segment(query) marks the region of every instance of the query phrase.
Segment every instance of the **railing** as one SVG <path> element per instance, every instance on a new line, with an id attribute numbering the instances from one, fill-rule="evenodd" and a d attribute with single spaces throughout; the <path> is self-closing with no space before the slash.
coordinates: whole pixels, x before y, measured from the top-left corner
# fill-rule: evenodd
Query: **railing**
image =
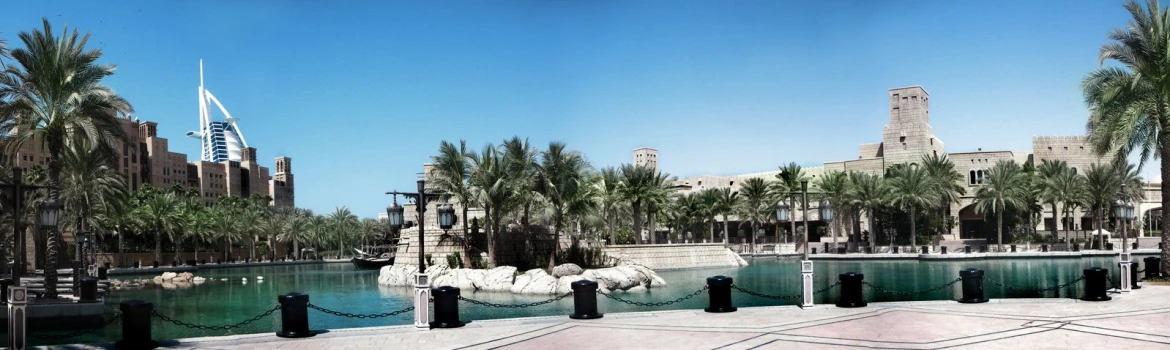
<path id="1" fill-rule="evenodd" d="M 596 281 L 582 280 L 571 283 L 572 291 L 539 301 L 515 304 L 493 303 L 460 296 L 460 288 L 445 286 L 432 289 L 435 318 L 431 328 L 450 328 L 463 326 L 466 322 L 459 319 L 459 301 L 484 307 L 513 309 L 537 307 L 557 302 L 572 296 L 574 303 L 574 313 L 568 316 L 574 319 L 591 319 L 603 317 L 597 308 L 598 294 L 616 302 L 642 307 L 663 307 L 685 302 L 706 293 L 708 300 L 707 312 L 733 312 L 737 310 L 732 301 L 732 291 L 758 298 L 786 301 L 810 301 L 813 296 L 823 295 L 837 288 L 836 306 L 847 308 L 868 306 L 862 289 L 868 288 L 877 293 L 906 297 L 912 297 L 946 290 L 960 284 L 962 297 L 956 301 L 963 303 L 981 303 L 989 301 L 985 295 L 985 282 L 998 286 L 1013 293 L 1042 294 L 1054 293 L 1059 298 L 1062 291 L 1079 283 L 1083 284 L 1080 299 L 1087 301 L 1109 301 L 1107 285 L 1119 286 L 1107 269 L 1095 267 L 1083 270 L 1081 277 L 1050 287 L 1021 288 L 993 279 L 984 279 L 984 270 L 968 269 L 959 272 L 959 277 L 928 288 L 917 290 L 900 290 L 884 287 L 864 280 L 864 274 L 850 272 L 839 275 L 837 282 L 813 291 L 807 296 L 802 293 L 774 295 L 751 290 L 734 284 L 732 277 L 716 276 L 707 278 L 705 286 L 678 298 L 654 302 L 633 301 L 601 289 Z M 240 328 L 281 312 L 281 329 L 275 335 L 287 338 L 311 337 L 316 334 L 308 329 L 309 310 L 346 318 L 369 319 L 390 317 L 414 311 L 414 306 L 382 313 L 362 314 L 334 310 L 310 303 L 308 294 L 290 293 L 278 297 L 278 304 L 255 316 L 238 322 L 219 325 L 208 325 L 188 322 L 157 312 L 151 303 L 140 300 L 122 302 L 120 308 L 122 312 L 101 322 L 99 326 L 69 333 L 58 334 L 33 331 L 28 335 L 35 338 L 58 340 L 68 339 L 98 331 L 118 321 L 122 323 L 122 340 L 117 343 L 120 348 L 146 348 L 158 345 L 151 336 L 151 318 L 182 327 L 201 330 L 225 331 Z M 1160 259 L 1151 257 L 1144 259 L 1146 269 L 1138 271 L 1135 266 L 1131 273 L 1145 272 L 1148 278 L 1161 276 Z M 23 315 L 18 322 L 24 322 Z"/>

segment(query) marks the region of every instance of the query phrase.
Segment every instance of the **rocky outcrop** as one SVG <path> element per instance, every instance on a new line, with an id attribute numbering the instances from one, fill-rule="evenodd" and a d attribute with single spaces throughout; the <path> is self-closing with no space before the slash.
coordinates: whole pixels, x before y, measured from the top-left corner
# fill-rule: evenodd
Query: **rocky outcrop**
<path id="1" fill-rule="evenodd" d="M 110 279 L 110 286 L 111 290 L 133 289 L 138 289 L 150 286 L 157 286 L 166 289 L 179 289 L 188 288 L 213 280 L 195 276 L 189 272 L 176 273 L 174 272 L 165 272 L 162 274 L 149 279 Z M 263 278 L 258 276 L 259 280 Z"/>
<path id="2" fill-rule="evenodd" d="M 577 265 L 569 263 L 556 266 L 552 269 L 552 276 L 558 278 L 566 276 L 579 275 L 583 272 L 583 269 Z"/>
<path id="3" fill-rule="evenodd" d="M 431 287 L 446 286 L 454 286 L 466 291 L 506 291 L 517 294 L 562 294 L 571 291 L 571 283 L 581 280 L 595 280 L 603 291 L 619 290 L 633 292 L 666 286 L 666 282 L 651 269 L 641 265 L 631 264 L 614 267 L 580 271 L 580 267 L 570 264 L 555 266 L 551 275 L 541 269 L 532 269 L 518 275 L 516 267 L 506 266 L 499 267 L 489 270 L 467 269 L 449 269 L 443 266 L 433 266 L 427 269 Z M 382 268 L 378 279 L 379 285 L 394 286 L 411 286 L 417 269 L 412 266 L 395 265 Z M 577 274 L 558 276 L 558 272 L 564 273 L 575 269 L 579 270 Z"/>

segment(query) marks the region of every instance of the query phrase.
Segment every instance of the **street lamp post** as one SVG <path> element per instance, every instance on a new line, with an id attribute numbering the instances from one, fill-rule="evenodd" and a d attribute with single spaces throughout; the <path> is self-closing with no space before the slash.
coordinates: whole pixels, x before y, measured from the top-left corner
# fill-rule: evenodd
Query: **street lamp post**
<path id="1" fill-rule="evenodd" d="M 1127 232 L 1128 223 L 1134 218 L 1134 207 L 1132 203 L 1129 199 L 1126 192 L 1126 186 L 1122 183 L 1119 199 L 1114 206 L 1114 216 L 1122 221 L 1122 228 L 1121 232 L 1123 239 L 1122 246 L 1123 250 L 1120 256 L 1119 270 L 1121 275 L 1119 289 L 1123 292 L 1130 292 L 1132 284 L 1130 270 L 1132 269 Z"/>
<path id="2" fill-rule="evenodd" d="M 426 205 L 429 200 L 442 198 L 443 193 L 427 193 L 424 179 L 418 179 L 417 184 L 417 192 L 404 192 L 392 191 L 385 194 L 395 195 L 392 204 L 387 208 L 388 224 L 391 229 L 398 229 L 406 226 L 403 221 L 404 209 L 396 203 L 396 199 L 399 194 L 415 200 L 418 224 L 418 269 L 414 279 L 415 327 L 421 329 L 430 327 L 429 323 L 430 309 L 429 311 L 430 290 L 429 279 L 426 273 L 424 236 L 425 226 L 425 217 Z M 442 229 L 446 230 L 451 228 L 451 224 L 455 221 L 453 208 L 448 204 L 439 207 L 439 222 Z"/>
<path id="3" fill-rule="evenodd" d="M 11 275 L 13 286 L 20 286 L 20 275 L 24 273 L 25 261 L 25 238 L 23 234 L 21 225 L 23 197 L 26 191 L 53 188 L 49 186 L 28 185 L 23 183 L 23 169 L 15 166 L 12 170 L 13 182 L 9 184 L 0 184 L 0 188 L 12 189 L 13 195 L 13 200 L 11 204 L 13 208 L 13 228 L 14 254 Z M 44 202 L 41 207 L 40 223 L 42 227 L 55 227 L 61 206 L 57 201 L 51 199 Z M 0 270 L 2 270 L 7 261 L 3 244 L 6 240 L 0 233 Z"/>
<path id="4" fill-rule="evenodd" d="M 813 262 L 809 259 L 810 239 L 808 227 L 808 195 L 807 180 L 801 180 L 802 211 L 804 232 L 804 239 L 803 258 L 801 261 L 802 308 L 806 308 L 813 307 Z M 793 219 L 791 213 L 791 207 L 783 202 L 779 202 L 776 207 L 776 213 L 778 221 L 789 221 Z M 828 203 L 822 203 L 820 210 L 821 219 L 827 222 L 831 222 L 833 215 L 833 207 Z M 782 195 L 791 195 L 796 194 L 795 192 L 782 193 Z M 832 233 L 831 225 L 830 227 L 830 233 Z"/>

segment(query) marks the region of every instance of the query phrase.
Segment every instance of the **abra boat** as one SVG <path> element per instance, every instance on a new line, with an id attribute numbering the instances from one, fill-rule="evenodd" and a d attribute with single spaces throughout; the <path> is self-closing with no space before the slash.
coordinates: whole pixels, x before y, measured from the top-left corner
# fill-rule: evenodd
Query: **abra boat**
<path id="1" fill-rule="evenodd" d="M 397 248 L 395 243 L 390 245 L 386 245 L 369 247 L 364 250 L 354 248 L 357 253 L 351 260 L 356 269 L 379 269 L 384 266 L 393 265 Z"/>

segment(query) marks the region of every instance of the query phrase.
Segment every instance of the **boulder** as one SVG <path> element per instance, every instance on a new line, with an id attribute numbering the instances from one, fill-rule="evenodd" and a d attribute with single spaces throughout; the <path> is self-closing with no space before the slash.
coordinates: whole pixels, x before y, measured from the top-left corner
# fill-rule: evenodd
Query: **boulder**
<path id="1" fill-rule="evenodd" d="M 173 272 L 164 272 L 161 276 L 162 279 L 165 280 L 171 280 L 178 276 L 179 275 Z"/>
<path id="2" fill-rule="evenodd" d="M 513 286 L 517 269 L 511 266 L 501 266 L 486 271 L 482 281 L 476 284 L 476 288 L 479 290 L 490 291 L 509 291 Z"/>
<path id="3" fill-rule="evenodd" d="M 552 276 L 558 278 L 567 276 L 578 275 L 582 273 L 583 269 L 575 264 L 569 263 L 555 266 L 552 270 Z"/>
<path id="4" fill-rule="evenodd" d="M 385 266 L 381 268 L 377 284 L 389 286 L 409 286 L 413 285 L 413 276 L 417 271 L 417 267 L 401 265 L 395 265 L 391 266 Z"/>
<path id="5" fill-rule="evenodd" d="M 197 285 L 200 284 L 201 284 L 208 280 L 207 279 L 202 277 L 193 277 L 192 282 Z"/>
<path id="6" fill-rule="evenodd" d="M 515 277 L 513 283 L 509 289 L 510 292 L 516 294 L 520 294 L 529 283 L 532 279 L 532 275 L 524 274 Z"/>
<path id="7" fill-rule="evenodd" d="M 525 275 L 530 276 L 530 281 L 520 290 L 519 294 L 555 294 L 557 291 L 558 283 L 558 279 L 548 274 L 540 269 L 534 269 L 526 272 Z M 514 285 L 513 290 L 516 289 Z"/>
<path id="8" fill-rule="evenodd" d="M 155 284 L 161 284 L 165 281 L 164 280 L 163 276 L 155 276 L 151 281 Z M 167 279 L 165 280 L 169 281 L 169 279 Z"/>
<path id="9" fill-rule="evenodd" d="M 193 278 L 193 274 L 189 272 L 182 272 L 177 275 L 174 279 L 174 280 L 183 281 L 189 281 Z"/>
<path id="10" fill-rule="evenodd" d="M 585 278 L 580 275 L 574 275 L 572 276 L 564 276 L 557 279 L 557 286 L 555 294 L 562 295 L 571 291 L 572 291 L 571 283 L 585 279 Z"/>

